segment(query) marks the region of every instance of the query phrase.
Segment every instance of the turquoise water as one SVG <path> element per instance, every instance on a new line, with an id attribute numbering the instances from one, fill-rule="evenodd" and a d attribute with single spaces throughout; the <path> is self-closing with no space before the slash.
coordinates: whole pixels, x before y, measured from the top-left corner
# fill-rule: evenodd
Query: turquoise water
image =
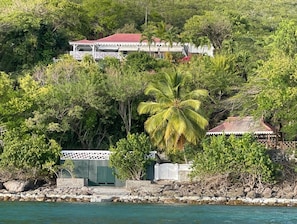
<path id="1" fill-rule="evenodd" d="M 58 203 L 24 202 L 0 202 L 0 223 L 20 223 L 24 224 L 41 223 L 57 224 L 60 223 L 67 224 L 65 223 L 76 224 L 80 223 L 89 224 L 95 223 L 110 224 L 135 224 L 139 223 L 156 224 L 168 223 L 172 224 L 179 223 L 187 223 L 185 224 L 196 223 L 202 224 L 235 223 L 246 224 L 250 223 L 271 224 L 289 224 L 297 223 L 297 208 L 291 207 L 276 207 L 242 206 L 228 206 L 206 205 L 178 205 L 126 204 L 104 203 Z"/>

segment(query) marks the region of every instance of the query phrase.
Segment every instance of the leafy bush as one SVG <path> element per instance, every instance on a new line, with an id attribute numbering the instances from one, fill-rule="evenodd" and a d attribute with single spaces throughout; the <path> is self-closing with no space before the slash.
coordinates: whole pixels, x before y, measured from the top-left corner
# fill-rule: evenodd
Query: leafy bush
<path id="1" fill-rule="evenodd" d="M 138 52 L 134 53 L 131 53 L 127 55 L 126 59 L 125 68 L 128 69 L 133 69 L 131 70 L 136 71 L 140 72 L 153 70 L 157 69 L 158 65 L 157 60 L 148 54 L 144 52 Z"/>
<path id="2" fill-rule="evenodd" d="M 55 174 L 55 177 L 58 178 L 63 178 L 65 171 L 66 171 L 67 176 L 71 175 L 71 178 L 73 178 L 75 177 L 74 172 L 74 168 L 75 166 L 73 161 L 68 159 L 66 159 L 62 164 L 58 165 L 56 163 L 52 162 L 48 162 L 43 165 L 43 168 L 47 170 L 52 174 Z"/>
<path id="3" fill-rule="evenodd" d="M 273 163 L 268 155 L 264 146 L 256 141 L 252 135 L 246 134 L 241 137 L 229 136 L 231 137 L 221 136 L 217 136 L 206 139 L 202 144 L 203 146 L 203 151 L 196 156 L 193 165 L 192 177 L 202 177 L 211 174 L 224 174 L 229 173 L 240 178 L 246 177 L 252 183 L 271 182 L 275 180 L 277 168 L 276 164 Z"/>
<path id="4" fill-rule="evenodd" d="M 46 163 L 51 162 L 56 163 L 60 155 L 61 149 L 60 145 L 54 140 L 47 140 L 44 135 L 35 134 L 23 132 L 21 129 L 11 129 L 13 130 L 6 131 L 4 136 L 3 143 L 3 151 L 0 157 L 1 160 L 0 163 L 3 167 L 13 167 L 19 169 L 34 169 L 37 171 L 35 172 L 43 170 L 42 166 Z"/>
<path id="5" fill-rule="evenodd" d="M 112 153 L 110 157 L 110 161 L 111 167 L 115 168 L 117 177 L 122 180 L 132 179 L 133 180 L 140 180 L 145 177 L 147 167 L 152 161 L 149 155 L 152 150 L 152 146 L 148 136 L 142 133 L 140 134 L 128 134 L 127 138 L 120 139 L 116 144 L 116 146 L 111 146 L 110 150 Z"/>

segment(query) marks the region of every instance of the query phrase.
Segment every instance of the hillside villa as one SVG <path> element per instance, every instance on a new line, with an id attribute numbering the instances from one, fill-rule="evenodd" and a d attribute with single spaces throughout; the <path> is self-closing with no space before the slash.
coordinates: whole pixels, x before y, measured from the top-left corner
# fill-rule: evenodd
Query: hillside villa
<path id="1" fill-rule="evenodd" d="M 121 59 L 131 52 L 146 52 L 152 55 L 157 58 L 164 58 L 166 52 L 175 53 L 182 53 L 185 57 L 194 54 L 201 54 L 211 56 L 213 56 L 214 50 L 213 46 L 202 46 L 196 47 L 192 44 L 186 43 L 178 43 L 174 42 L 170 44 L 158 38 L 154 38 L 154 41 L 150 44 L 145 40 L 142 41 L 142 34 L 138 33 L 131 34 L 125 33 L 119 33 L 95 40 L 86 40 L 86 39 L 74 41 L 69 42 L 73 50 L 69 52 L 75 59 L 80 60 L 87 54 L 91 55 L 95 60 L 103 59 L 106 57 L 113 57 Z"/>

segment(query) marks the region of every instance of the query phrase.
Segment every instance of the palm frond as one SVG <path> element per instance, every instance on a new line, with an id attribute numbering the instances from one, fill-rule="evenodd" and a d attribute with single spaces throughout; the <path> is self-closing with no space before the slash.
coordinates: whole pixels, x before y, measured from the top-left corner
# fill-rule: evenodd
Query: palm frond
<path id="1" fill-rule="evenodd" d="M 150 95 L 154 97 L 156 97 L 154 98 L 159 100 L 157 101 L 169 101 L 167 100 L 173 97 L 173 93 L 172 88 L 171 88 L 167 85 L 161 84 L 163 83 L 159 83 L 157 84 L 149 84 L 145 90 L 145 92 L 143 92 L 147 95 Z"/>
<path id="2" fill-rule="evenodd" d="M 165 108 L 167 107 L 161 103 L 153 102 L 148 101 L 150 102 L 141 102 L 138 106 L 137 110 L 139 114 L 155 114 L 159 112 Z"/>
<path id="3" fill-rule="evenodd" d="M 201 103 L 200 101 L 192 99 L 188 99 L 190 100 L 185 100 L 180 103 L 180 107 L 185 108 L 190 108 L 196 111 L 198 111 L 200 109 Z"/>
<path id="4" fill-rule="evenodd" d="M 190 109 L 185 108 L 184 112 L 189 120 L 193 123 L 198 125 L 201 129 L 205 129 L 208 125 L 208 123 L 207 119 L 206 119 L 201 115 L 195 111 Z"/>
<path id="5" fill-rule="evenodd" d="M 204 97 L 208 96 L 208 92 L 209 91 L 200 89 L 198 90 L 194 90 L 189 93 L 184 97 L 187 99 L 202 99 L 200 98 Z"/>

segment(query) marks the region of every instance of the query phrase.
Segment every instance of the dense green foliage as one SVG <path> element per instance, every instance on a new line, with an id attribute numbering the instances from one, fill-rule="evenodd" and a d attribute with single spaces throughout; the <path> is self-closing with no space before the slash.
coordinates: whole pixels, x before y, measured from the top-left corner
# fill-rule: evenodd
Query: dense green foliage
<path id="1" fill-rule="evenodd" d="M 297 127 L 296 118 L 296 104 L 297 100 L 296 95 L 297 91 L 296 74 L 297 63 L 296 58 L 296 35 L 297 23 L 292 20 L 288 20 L 281 23 L 275 33 L 270 36 L 270 43 L 267 47 L 270 53 L 269 57 L 258 66 L 256 73 L 241 90 L 238 98 L 240 102 L 236 101 L 238 105 L 242 105 L 242 109 L 245 111 L 252 110 L 256 115 L 261 116 L 267 119 L 279 129 L 279 131 L 285 134 L 283 137 L 287 139 L 295 139 Z"/>
<path id="2" fill-rule="evenodd" d="M 202 144 L 203 151 L 198 153 L 193 163 L 193 168 L 192 177 L 203 177 L 207 175 L 220 174 L 229 174 L 236 177 L 239 181 L 245 178 L 249 179 L 249 184 L 271 182 L 275 180 L 277 171 L 277 167 L 270 159 L 264 146 L 256 141 L 252 136 L 247 134 L 240 137 L 231 136 L 227 138 L 225 135 L 212 137 L 204 140 Z"/>
<path id="3" fill-rule="evenodd" d="M 154 34 L 169 43 L 180 39 L 198 44 L 205 42 L 211 43 L 219 49 L 235 53 L 244 52 L 249 54 L 253 63 L 266 57 L 267 53 L 263 48 L 266 44 L 266 38 L 276 29 L 283 18 L 291 19 L 295 18 L 296 5 L 291 0 L 281 1 L 274 0 L 264 3 L 258 0 L 243 0 L 234 2 L 229 0 L 219 1 L 211 1 L 205 0 L 201 1 L 191 0 L 182 1 L 178 0 L 167 0 L 163 1 L 153 0 L 144 0 L 140 1 L 130 0 L 94 0 L 60 1 L 52 0 L 48 1 L 40 0 L 27 1 L 13 0 L 0 4 L 0 44 L 0 69 L 6 72 L 29 68 L 41 62 L 50 63 L 52 59 L 68 49 L 68 41 L 74 39 L 95 39 L 118 32 L 143 32 L 147 29 L 143 25 L 147 22 L 155 26 Z"/>
<path id="4" fill-rule="evenodd" d="M 39 63 L 51 63 L 54 57 L 58 57 L 59 54 L 63 54 L 68 48 L 68 39 L 86 35 L 86 15 L 81 5 L 66 0 L 60 1 L 53 0 L 49 1 L 35 0 L 33 1 L 12 1 L 11 7 L 6 7 L 0 8 L 0 22 L 1 26 L 0 35 L 0 70 L 8 72 L 29 68 Z"/>
<path id="5" fill-rule="evenodd" d="M 35 133 L 29 133 L 20 128 L 10 130 L 5 133 L 4 144 L 3 151 L 0 157 L 1 160 L 0 165 L 3 167 L 11 167 L 19 169 L 34 169 L 35 175 L 43 169 L 43 165 L 50 162 L 57 163 L 61 152 L 61 148 L 59 144 L 53 139 L 47 140 L 44 135 L 39 135 Z"/>
<path id="6" fill-rule="evenodd" d="M 115 173 L 118 178 L 122 180 L 140 180 L 144 178 L 146 174 L 146 170 L 148 166 L 152 161 L 152 158 L 148 157 L 150 153 L 153 149 L 148 136 L 143 133 L 139 134 L 128 134 L 126 138 L 119 140 L 116 144 L 116 146 L 111 146 L 110 150 L 112 153 L 110 157 L 110 161 L 111 167 L 115 168 Z"/>
<path id="7" fill-rule="evenodd" d="M 154 84 L 165 90 L 163 79 L 168 68 L 175 67 L 178 74 L 186 77 L 191 76 L 184 86 L 185 91 L 204 89 L 208 91 L 209 96 L 203 100 L 201 111 L 211 128 L 229 115 L 252 114 L 265 119 L 277 127 L 285 139 L 296 139 L 297 123 L 296 110 L 297 100 L 296 77 L 297 29 L 296 16 L 297 4 L 291 0 L 278 1 L 242 0 L 238 1 L 224 0 L 140 0 L 31 0 L 0 1 L 0 141 L 3 141 L 1 163 L 22 167 L 34 167 L 30 157 L 37 159 L 35 153 L 43 155 L 35 164 L 39 167 L 56 159 L 58 148 L 106 149 L 129 133 L 139 133 L 144 131 L 144 123 L 157 108 L 137 113 L 138 102 L 149 102 L 158 98 L 151 90 Z M 215 48 L 215 57 L 199 56 L 190 56 L 189 62 L 181 61 L 181 55 L 166 54 L 165 60 L 157 60 L 149 54 L 140 53 L 130 54 L 122 61 L 107 59 L 97 62 L 88 56 L 79 62 L 63 54 L 68 54 L 70 40 L 85 39 L 97 39 L 117 32 L 142 33 L 142 40 L 153 44 L 153 37 L 158 37 L 170 46 L 175 42 L 201 44 L 212 44 Z M 204 136 L 205 120 L 193 131 L 180 120 L 181 115 L 159 124 L 169 124 L 168 129 L 157 128 L 155 133 L 145 124 L 147 132 L 151 135 L 153 142 L 161 148 L 182 148 L 186 141 L 197 145 Z M 47 147 L 53 147 L 53 154 L 49 155 L 49 162 L 43 157 L 48 154 Z M 24 160 L 10 159 L 16 157 L 18 149 Z M 192 95 L 185 102 L 193 102 L 198 99 Z M 265 180 L 272 177 L 268 170 L 266 175 Z M 179 90 L 179 85 L 172 85 L 173 89 Z M 148 84 L 150 90 L 144 91 Z M 185 100 L 182 96 L 177 100 Z"/>

